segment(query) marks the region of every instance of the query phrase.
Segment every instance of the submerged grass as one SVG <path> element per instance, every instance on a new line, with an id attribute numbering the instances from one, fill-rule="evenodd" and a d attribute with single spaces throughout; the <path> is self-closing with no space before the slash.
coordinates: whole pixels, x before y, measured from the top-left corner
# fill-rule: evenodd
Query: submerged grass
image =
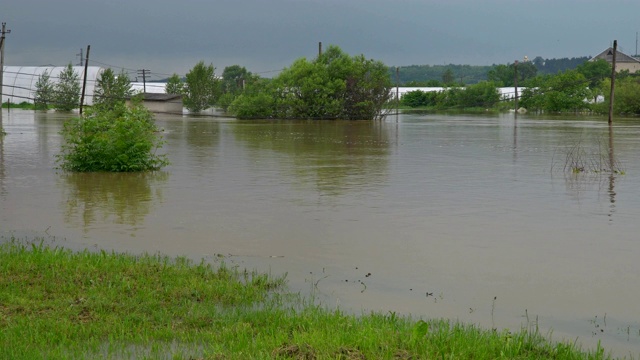
<path id="1" fill-rule="evenodd" d="M 0 359 L 78 359 L 97 358 L 120 359 L 367 359 L 542 359 L 609 359 L 601 348 L 585 353 L 572 344 L 553 343 L 533 329 L 523 329 L 517 332 L 487 330 L 446 320 L 416 320 L 394 314 L 371 313 L 357 316 L 321 307 L 309 300 L 286 292 L 284 278 L 244 271 L 223 265 L 196 264 L 183 258 L 170 259 L 159 255 L 134 255 L 102 252 L 77 252 L 35 244 L 25 244 L 15 241 L 0 244 Z"/>

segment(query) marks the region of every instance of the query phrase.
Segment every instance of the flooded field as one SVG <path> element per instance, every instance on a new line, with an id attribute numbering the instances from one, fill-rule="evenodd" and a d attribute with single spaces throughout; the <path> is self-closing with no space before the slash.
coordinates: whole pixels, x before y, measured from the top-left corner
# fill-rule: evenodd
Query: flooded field
<path id="1" fill-rule="evenodd" d="M 445 317 L 488 327 L 516 329 L 537 324 L 542 332 L 553 331 L 553 340 L 577 341 L 593 349 L 599 342 L 619 356 L 640 354 L 640 119 L 620 119 L 610 128 L 604 118 L 548 117 L 501 115 L 402 115 L 379 122 L 301 121 L 238 121 L 228 118 L 157 115 L 156 120 L 167 143 L 163 150 L 173 163 L 160 172 L 147 174 L 69 174 L 56 171 L 55 155 L 60 151 L 60 130 L 67 115 L 4 109 L 1 123 L 7 134 L 0 142 L 0 237 L 44 238 L 55 244 L 76 249 L 85 247 L 136 253 L 145 252 L 223 260 L 234 265 L 287 274 L 291 290 L 314 294 L 320 302 L 357 313 L 370 310 L 426 317 Z M 571 165 L 581 160 L 585 171 L 574 171 Z"/>

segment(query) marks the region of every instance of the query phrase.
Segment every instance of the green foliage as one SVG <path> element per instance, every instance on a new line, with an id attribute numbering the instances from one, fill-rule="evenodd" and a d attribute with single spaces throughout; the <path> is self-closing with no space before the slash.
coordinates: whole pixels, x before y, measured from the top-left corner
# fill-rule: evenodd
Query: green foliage
<path id="1" fill-rule="evenodd" d="M 58 83 L 55 84 L 54 89 L 54 109 L 61 111 L 71 111 L 79 106 L 81 87 L 79 81 L 79 75 L 74 70 L 70 62 L 67 67 L 60 73 Z"/>
<path id="2" fill-rule="evenodd" d="M 528 80 L 535 77 L 537 73 L 537 67 L 531 62 L 523 62 L 516 65 L 514 63 L 505 65 L 495 65 L 487 74 L 488 80 L 494 82 L 501 87 L 511 87 L 515 85 L 516 69 L 518 76 L 518 86 L 525 86 Z"/>
<path id="3" fill-rule="evenodd" d="M 35 86 L 34 103 L 36 109 L 45 109 L 45 111 L 54 99 L 55 95 L 55 88 L 53 83 L 50 78 L 48 71 L 44 71 L 38 78 Z"/>
<path id="4" fill-rule="evenodd" d="M 449 68 L 447 69 L 446 69 L 442 76 L 442 83 L 446 85 L 444 86 L 448 86 L 453 85 L 453 84 L 455 80 L 453 71 Z"/>
<path id="5" fill-rule="evenodd" d="M 411 107 L 430 107 L 435 109 L 458 108 L 488 108 L 492 107 L 500 101 L 500 95 L 495 84 L 491 82 L 483 82 L 462 88 L 455 87 L 440 91 L 424 92 L 420 90 L 411 91 L 403 95 L 401 100 L 403 105 Z"/>
<path id="6" fill-rule="evenodd" d="M 600 82 L 606 78 L 610 77 L 612 72 L 612 68 L 611 64 L 607 61 L 603 59 L 597 59 L 599 60 L 585 62 L 579 65 L 576 70 L 584 76 L 588 81 L 589 87 L 593 88 L 597 87 Z"/>
<path id="7" fill-rule="evenodd" d="M 112 69 L 105 69 L 99 76 L 96 82 L 93 101 L 94 107 L 104 110 L 113 110 L 126 102 L 126 100 L 132 96 L 133 92 L 130 81 L 124 70 L 121 70 L 120 74 L 116 76 Z"/>
<path id="8" fill-rule="evenodd" d="M 206 66 L 202 60 L 186 74 L 186 79 L 184 91 L 184 104 L 187 109 L 192 112 L 198 112 L 209 108 L 215 104 L 215 100 L 218 94 L 218 81 L 215 76 L 215 69 L 212 64 Z"/>
<path id="9" fill-rule="evenodd" d="M 242 91 L 245 83 L 251 81 L 254 76 L 244 67 L 238 65 L 226 66 L 222 74 L 222 92 L 227 93 L 236 94 Z"/>
<path id="10" fill-rule="evenodd" d="M 108 110 L 100 107 L 88 110 L 83 116 L 66 121 L 63 127 L 62 134 L 64 140 L 61 153 L 57 157 L 57 161 L 63 170 L 78 172 L 128 172 L 156 170 L 168 164 L 167 160 L 165 155 L 155 155 L 155 151 L 163 145 L 162 139 L 156 135 L 157 129 L 153 121 L 152 114 L 139 103 L 130 108 L 123 104 L 116 104 L 114 108 Z"/>
<path id="11" fill-rule="evenodd" d="M 473 84 L 487 80 L 487 73 L 493 66 L 484 66 L 458 65 L 450 64 L 448 65 L 415 65 L 399 67 L 398 73 L 399 77 L 399 82 L 401 86 L 416 86 L 439 87 L 443 86 L 442 81 L 443 74 L 449 69 L 455 76 L 455 81 L 461 84 Z M 390 76 L 394 83 L 396 82 L 396 67 L 390 67 L 389 72 Z"/>
<path id="12" fill-rule="evenodd" d="M 587 56 L 580 57 L 553 59 L 544 59 L 538 56 L 531 62 L 536 66 L 538 74 L 543 75 L 551 75 L 570 70 L 576 69 L 580 65 L 588 61 L 591 58 Z"/>
<path id="13" fill-rule="evenodd" d="M 559 74 L 542 76 L 532 80 L 531 87 L 523 90 L 520 105 L 529 110 L 555 112 L 575 112 L 584 110 L 589 108 L 586 101 L 591 95 L 587 87 L 587 81 L 583 75 L 575 70 L 569 70 Z"/>
<path id="14" fill-rule="evenodd" d="M 614 103 L 613 111 L 617 114 L 640 115 L 640 78 L 634 77 L 624 77 L 620 79 L 616 78 L 615 86 Z M 607 113 L 609 108 L 610 98 L 610 92 L 611 82 L 609 78 L 600 83 L 603 90 L 605 101 L 597 106 L 594 110 L 601 113 Z"/>
<path id="15" fill-rule="evenodd" d="M 268 83 L 262 82 L 250 84 L 244 94 L 236 99 L 229 110 L 240 118 L 264 117 L 277 118 L 332 119 L 338 118 L 350 120 L 361 119 L 373 119 L 381 116 L 384 104 L 390 99 L 391 84 L 387 67 L 379 61 L 369 60 L 362 55 L 351 57 L 336 46 L 331 46 L 313 62 L 302 58 L 297 60 L 288 68 L 282 71 L 280 75 Z"/>
<path id="16" fill-rule="evenodd" d="M 174 73 L 171 77 L 168 78 L 165 88 L 166 93 L 169 94 L 183 94 L 185 89 L 185 85 L 179 75 Z"/>
<path id="17" fill-rule="evenodd" d="M 466 108 L 481 107 L 488 108 L 493 106 L 500 101 L 500 94 L 497 89 L 496 84 L 492 82 L 483 82 L 466 87 L 463 91 L 460 92 L 458 103 L 460 107 Z"/>
<path id="18" fill-rule="evenodd" d="M 239 118 L 243 119 L 252 118 L 274 118 L 276 113 L 275 110 L 275 102 L 271 95 L 264 93 L 257 93 L 253 94 L 244 94 L 235 99 L 227 110 Z"/>
<path id="19" fill-rule="evenodd" d="M 415 108 L 416 107 L 421 107 L 430 106 L 428 97 L 426 92 L 419 90 L 415 90 L 406 93 L 402 96 L 401 101 L 403 105 Z"/>

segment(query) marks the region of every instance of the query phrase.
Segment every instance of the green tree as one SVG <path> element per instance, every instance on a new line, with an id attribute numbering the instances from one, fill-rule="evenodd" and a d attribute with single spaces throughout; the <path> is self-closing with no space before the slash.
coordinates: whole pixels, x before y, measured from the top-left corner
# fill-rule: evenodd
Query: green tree
<path id="1" fill-rule="evenodd" d="M 55 90 L 53 82 L 51 81 L 49 72 L 45 70 L 40 76 L 39 74 L 38 80 L 35 86 L 36 90 L 34 96 L 34 104 L 37 109 L 42 109 L 46 110 L 51 102 L 54 100 Z"/>
<path id="2" fill-rule="evenodd" d="M 458 103 L 457 105 L 463 108 L 470 108 L 479 107 L 488 108 L 493 106 L 500 101 L 500 94 L 496 87 L 495 83 L 489 82 L 480 82 L 480 83 L 468 86 L 458 95 Z"/>
<path id="3" fill-rule="evenodd" d="M 588 82 L 582 74 L 575 70 L 569 70 L 555 75 L 549 75 L 538 77 L 532 81 L 531 86 L 527 89 L 523 91 L 520 105 L 530 110 L 540 110 L 552 112 L 563 112 L 580 111 L 588 108 L 588 104 L 585 100 L 589 98 L 590 93 L 587 87 Z"/>
<path id="4" fill-rule="evenodd" d="M 162 146 L 163 140 L 155 134 L 159 131 L 153 121 L 153 114 L 139 103 L 131 107 L 121 103 L 115 103 L 113 110 L 102 107 L 88 109 L 81 117 L 68 120 L 63 125 L 62 135 L 64 140 L 61 151 L 57 156 L 57 162 L 63 170 L 78 172 L 131 172 L 157 170 L 169 163 L 165 155 L 156 155 L 156 151 Z"/>
<path id="5" fill-rule="evenodd" d="M 132 96 L 133 92 L 130 81 L 126 73 L 122 69 L 119 75 L 115 75 L 112 69 L 105 69 L 99 76 L 96 81 L 93 103 L 95 107 L 100 107 L 106 110 L 115 110 L 120 104 L 124 104 L 128 98 Z"/>
<path id="6" fill-rule="evenodd" d="M 336 46 L 329 46 L 325 52 L 313 61 L 302 58 L 297 60 L 288 68 L 282 71 L 279 76 L 268 82 L 259 82 L 248 87 L 246 92 L 232 103 L 230 111 L 240 117 L 254 117 L 268 115 L 269 117 L 284 118 L 329 119 L 372 119 L 382 116 L 384 105 L 390 98 L 391 83 L 387 67 L 379 61 L 369 60 L 361 56 L 351 57 Z M 256 91 L 259 87 L 263 91 Z M 265 93 L 270 100 L 264 97 Z"/>
<path id="7" fill-rule="evenodd" d="M 252 79 L 253 75 L 246 68 L 239 65 L 233 65 L 224 68 L 222 76 L 223 93 L 229 93 L 236 94 L 243 89 L 244 84 Z"/>
<path id="8" fill-rule="evenodd" d="M 71 111 L 79 106 L 81 87 L 79 81 L 79 75 L 74 70 L 70 62 L 67 67 L 59 74 L 59 81 L 54 86 L 54 109 L 61 111 Z"/>
<path id="9" fill-rule="evenodd" d="M 183 81 L 179 75 L 175 73 L 170 77 L 169 77 L 165 86 L 165 90 L 167 94 L 183 94 L 184 92 L 185 85 Z"/>
<path id="10" fill-rule="evenodd" d="M 504 64 L 496 65 L 487 73 L 488 80 L 495 83 L 499 87 L 510 87 L 515 85 L 515 80 L 516 70 L 517 68 L 518 80 L 518 86 L 528 86 L 527 81 L 537 76 L 537 68 L 533 62 L 523 62 L 516 65 L 514 63 L 505 65 Z"/>
<path id="11" fill-rule="evenodd" d="M 609 78 L 612 72 L 612 66 L 605 59 L 597 59 L 599 60 L 585 62 L 579 65 L 576 70 L 584 76 L 588 82 L 589 89 L 591 93 L 591 98 L 595 101 L 597 97 L 604 94 L 600 85 L 604 79 Z"/>
<path id="12" fill-rule="evenodd" d="M 455 78 L 453 71 L 449 68 L 443 73 L 442 77 L 442 81 L 445 86 L 449 86 L 454 84 Z"/>
<path id="13" fill-rule="evenodd" d="M 625 77 L 621 79 L 616 79 L 616 83 L 614 103 L 614 107 L 613 109 L 616 114 L 640 115 L 640 79 L 632 77 Z M 604 94 L 605 102 L 595 105 L 594 107 L 597 112 L 606 113 L 608 112 L 610 100 L 610 91 L 605 91 Z M 604 89 L 610 89 L 611 83 L 611 79 L 606 79 L 602 81 L 601 86 Z"/>
<path id="14" fill-rule="evenodd" d="M 208 108 L 214 105 L 218 91 L 218 81 L 215 76 L 215 68 L 211 64 L 207 66 L 202 60 L 186 74 L 184 105 L 190 112 L 198 112 Z"/>
<path id="15" fill-rule="evenodd" d="M 401 99 L 401 103 L 406 106 L 413 107 L 422 107 L 428 105 L 428 100 L 427 93 L 423 91 L 419 90 L 413 90 L 415 91 L 410 91 L 404 94 Z"/>

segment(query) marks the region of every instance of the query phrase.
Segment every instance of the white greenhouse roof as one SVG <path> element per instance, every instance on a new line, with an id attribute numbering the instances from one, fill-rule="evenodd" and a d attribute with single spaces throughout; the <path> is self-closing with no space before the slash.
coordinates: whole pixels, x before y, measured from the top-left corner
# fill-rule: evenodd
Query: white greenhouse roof
<path id="1" fill-rule="evenodd" d="M 36 86 L 39 76 L 46 71 L 49 75 L 52 83 L 58 83 L 59 75 L 67 66 L 4 66 L 4 70 L 2 94 L 2 103 L 9 101 L 12 103 L 20 103 L 24 102 L 33 103 Z M 105 68 L 94 66 L 87 66 L 87 79 L 85 93 L 85 104 L 90 105 L 92 104 L 94 89 L 97 77 Z M 79 80 L 81 87 L 84 79 L 84 66 L 73 66 L 73 70 L 79 75 Z"/>

